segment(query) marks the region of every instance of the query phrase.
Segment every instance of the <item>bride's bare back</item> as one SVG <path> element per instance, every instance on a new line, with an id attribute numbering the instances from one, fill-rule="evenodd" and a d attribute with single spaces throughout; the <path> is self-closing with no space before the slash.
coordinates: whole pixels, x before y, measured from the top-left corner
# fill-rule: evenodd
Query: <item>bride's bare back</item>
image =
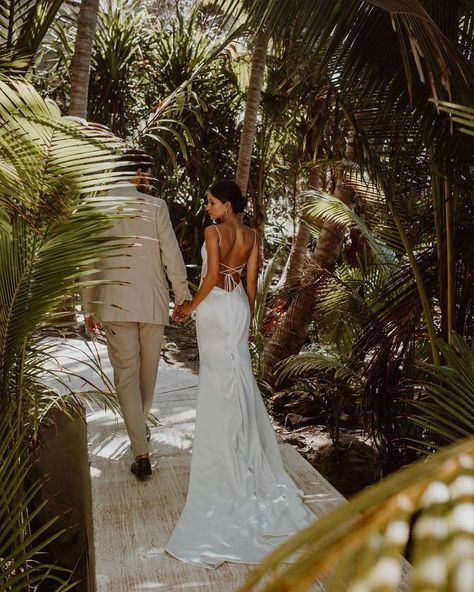
<path id="1" fill-rule="evenodd" d="M 218 226 L 208 226 L 204 232 L 206 256 L 205 269 L 199 289 L 192 302 L 192 308 L 196 310 L 199 305 L 215 287 L 228 291 L 233 291 L 240 283 L 242 270 L 246 265 L 246 290 L 251 314 L 253 315 L 257 289 L 258 267 L 258 242 L 254 230 L 235 221 L 222 223 Z"/>
<path id="2" fill-rule="evenodd" d="M 226 279 L 226 276 L 232 276 L 234 285 L 240 283 L 240 275 L 246 264 L 248 263 L 252 253 L 256 247 L 256 231 L 242 224 L 238 225 L 224 223 L 214 227 L 217 232 L 218 236 L 220 267 L 219 279 L 216 285 L 223 289 L 229 289 L 229 283 Z"/>

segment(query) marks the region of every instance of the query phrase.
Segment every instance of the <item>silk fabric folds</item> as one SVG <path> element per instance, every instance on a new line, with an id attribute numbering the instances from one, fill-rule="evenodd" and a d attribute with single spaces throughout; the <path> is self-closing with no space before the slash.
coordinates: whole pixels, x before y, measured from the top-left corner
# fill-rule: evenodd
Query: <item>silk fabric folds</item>
<path id="1" fill-rule="evenodd" d="M 242 285 L 238 283 L 231 292 L 215 287 L 196 309 L 196 322 L 200 363 L 195 434 L 187 499 L 184 509 L 166 546 L 166 551 L 179 560 L 202 567 L 216 568 L 225 562 L 257 564 L 275 547 L 290 535 L 312 522 L 315 517 L 302 501 L 302 493 L 284 470 L 275 434 L 252 372 L 248 341 L 250 314 L 248 300 Z M 203 245 L 203 278 L 207 272 L 206 249 Z"/>

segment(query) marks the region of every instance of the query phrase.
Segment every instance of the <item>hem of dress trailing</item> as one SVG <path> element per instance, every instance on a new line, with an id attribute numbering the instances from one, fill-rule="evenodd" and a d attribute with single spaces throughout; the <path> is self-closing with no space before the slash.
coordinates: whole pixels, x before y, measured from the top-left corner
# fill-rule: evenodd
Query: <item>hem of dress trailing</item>
<path id="1" fill-rule="evenodd" d="M 165 552 L 175 559 L 187 564 L 197 567 L 201 567 L 207 569 L 215 570 L 222 566 L 226 563 L 238 564 L 243 565 L 258 565 L 263 563 L 263 559 L 260 561 L 253 561 L 253 562 L 241 560 L 223 559 L 221 563 L 215 564 L 208 563 L 202 560 L 196 561 L 191 561 L 180 557 L 176 555 L 167 549 L 165 549 Z"/>
<path id="2" fill-rule="evenodd" d="M 166 548 L 163 550 L 169 555 L 175 559 L 181 562 L 197 567 L 201 567 L 207 569 L 216 569 L 222 566 L 228 560 L 223 560 L 220 564 L 214 565 L 209 563 L 193 561 L 187 560 L 180 557 Z"/>
<path id="3" fill-rule="evenodd" d="M 238 564 L 243 565 L 258 565 L 262 564 L 265 558 L 259 561 L 249 561 L 225 558 L 221 562 L 217 564 L 213 564 L 200 559 L 197 561 L 188 560 L 178 556 L 165 547 L 164 550 L 167 553 L 173 558 L 189 565 L 192 565 L 198 567 L 202 567 L 206 569 L 217 569 L 226 563 Z M 263 536 L 271 538 L 281 538 L 291 536 L 295 532 L 292 532 L 281 535 L 281 534 L 275 535 L 267 534 Z M 283 563 L 290 563 L 294 562 L 289 560 L 287 561 L 283 561 Z M 272 550 L 271 548 L 266 555 L 268 555 Z"/>

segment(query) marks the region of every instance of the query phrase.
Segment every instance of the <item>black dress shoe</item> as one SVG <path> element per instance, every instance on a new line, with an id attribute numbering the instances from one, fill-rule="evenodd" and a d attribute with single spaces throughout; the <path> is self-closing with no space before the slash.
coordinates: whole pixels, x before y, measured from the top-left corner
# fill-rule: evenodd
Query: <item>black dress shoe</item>
<path id="1" fill-rule="evenodd" d="M 131 472 L 136 475 L 139 480 L 144 480 L 151 476 L 152 472 L 150 461 L 148 457 L 143 457 L 134 460 L 131 466 Z"/>

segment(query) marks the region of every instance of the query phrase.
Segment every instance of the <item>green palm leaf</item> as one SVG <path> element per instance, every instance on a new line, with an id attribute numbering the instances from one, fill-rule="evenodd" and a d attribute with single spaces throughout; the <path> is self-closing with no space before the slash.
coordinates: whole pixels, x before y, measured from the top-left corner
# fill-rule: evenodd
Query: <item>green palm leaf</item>
<path id="1" fill-rule="evenodd" d="M 0 72 L 12 74 L 19 69 L 25 70 L 32 63 L 32 59 L 39 47 L 61 6 L 63 4 L 63 0 L 0 0 L 0 52 L 2 56 L 0 60 Z"/>
<path id="2" fill-rule="evenodd" d="M 51 226 L 43 237 L 38 238 L 20 218 L 12 225 L 10 233 L 3 233 L 0 238 L 2 261 L 0 272 L 2 287 L 0 294 L 0 301 L 2 305 L 0 312 L 0 359 L 3 372 L 8 375 L 25 338 L 50 320 L 51 311 L 63 298 L 66 292 L 74 287 L 76 278 L 82 274 L 87 273 L 105 247 L 113 248 L 109 239 L 101 237 L 99 233 L 108 222 L 94 207 L 78 208 L 66 221 Z"/>
<path id="3" fill-rule="evenodd" d="M 62 117 L 54 103 L 43 100 L 29 84 L 0 82 L 0 411 L 0 476 L 2 483 L 0 494 L 0 508 L 2 527 L 0 538 L 0 591 L 11 592 L 32 588 L 49 578 L 57 590 L 69 590 L 68 572 L 43 562 L 41 551 L 62 533 L 54 531 L 55 518 L 40 526 L 38 520 L 45 503 L 37 502 L 38 485 L 28 486 L 26 482 L 31 462 L 31 445 L 37 445 L 41 423 L 50 421 L 50 409 L 57 408 L 71 416 L 79 411 L 80 395 L 70 392 L 62 395 L 46 385 L 56 374 L 47 370 L 46 363 L 52 358 L 55 342 L 45 340 L 42 330 L 56 319 L 55 307 L 67 294 L 84 284 L 96 261 L 115 246 L 99 233 L 111 223 L 107 210 L 101 193 L 114 187 L 126 174 L 113 172 L 122 143 L 103 128 Z M 96 393 L 91 387 L 88 398 L 110 403 L 106 393 Z"/>
<path id="4" fill-rule="evenodd" d="M 29 510 L 41 487 L 40 482 L 25 486 L 29 472 L 31 461 L 30 452 L 27 446 L 27 428 L 23 423 L 21 414 L 14 414 L 14 408 L 2 406 L 0 417 L 0 481 L 2 485 L 0 492 L 0 592 L 20 592 L 32 585 L 50 580 L 58 583 L 56 590 L 65 590 L 70 588 L 65 582 L 70 572 L 57 566 L 42 563 L 38 558 L 49 543 L 61 536 L 62 532 L 53 528 L 57 519 L 52 519 L 39 528 L 33 529 L 33 522 L 47 502 L 40 503 L 33 512 Z M 41 542 L 37 541 L 41 536 Z"/>
<path id="5" fill-rule="evenodd" d="M 258 281 L 254 315 L 252 326 L 257 348 L 263 347 L 264 343 L 264 337 L 262 332 L 264 323 L 267 305 L 272 283 L 285 252 L 285 246 L 283 243 L 277 250 L 264 269 L 259 275 Z"/>
<path id="6" fill-rule="evenodd" d="M 422 368 L 428 373 L 430 380 L 421 383 L 426 394 L 422 399 L 413 402 L 419 413 L 410 417 L 416 424 L 428 431 L 427 441 L 421 447 L 426 448 L 439 448 L 440 442 L 445 444 L 455 442 L 474 433 L 474 349 L 470 350 L 466 342 L 458 334 L 452 333 L 450 344 L 439 340 L 439 347 L 446 364 L 438 367 L 428 364 L 423 364 Z"/>
<path id="7" fill-rule="evenodd" d="M 472 108 L 459 105 L 444 101 L 433 101 L 439 110 L 448 113 L 452 121 L 458 124 L 459 131 L 472 136 L 474 135 L 474 109 Z"/>
<path id="8" fill-rule="evenodd" d="M 302 197 L 306 202 L 303 208 L 304 213 L 308 215 L 310 220 L 326 221 L 337 226 L 356 228 L 363 235 L 371 249 L 381 271 L 388 275 L 395 252 L 388 249 L 396 247 L 396 252 L 403 252 L 399 240 L 394 240 L 396 231 L 386 223 L 386 218 L 381 211 L 381 204 L 372 219 L 367 221 L 355 213 L 353 209 L 334 196 L 323 191 L 311 190 L 303 193 Z M 367 224 L 371 222 L 372 230 Z"/>
<path id="9" fill-rule="evenodd" d="M 249 592 L 257 589 L 263 592 L 275 592 L 283 590 L 302 592 L 309 589 L 313 582 L 329 573 L 333 592 L 349 592 L 383 590 L 389 592 L 397 590 L 406 568 L 402 555 L 407 549 L 410 532 L 412 527 L 412 567 L 409 577 L 405 577 L 403 588 L 414 592 L 429 589 L 435 592 L 446 592 L 461 588 L 454 584 L 474 558 L 469 521 L 472 503 L 474 464 L 474 438 L 437 453 L 425 462 L 420 462 L 391 476 L 386 480 L 357 494 L 352 500 L 320 518 L 313 524 L 298 533 L 270 554 L 238 592 Z M 429 568 L 435 561 L 441 577 L 436 577 Z M 463 548 L 463 553 L 450 553 L 453 548 Z M 295 562 L 288 566 L 283 562 L 290 559 Z"/>
<path id="10" fill-rule="evenodd" d="M 361 386 L 361 380 L 359 375 L 355 372 L 336 354 L 319 347 L 313 350 L 301 353 L 290 357 L 279 365 L 278 370 L 278 377 L 280 381 L 290 377 L 295 378 L 318 372 L 332 371 L 335 379 L 344 381 L 348 383 L 352 383 L 357 386 Z"/>
<path id="11" fill-rule="evenodd" d="M 62 117 L 54 103 L 42 99 L 32 86 L 23 83 L 9 84 L 0 81 L 0 118 L 3 122 L 0 132 L 0 206 L 12 214 L 20 213 L 24 216 L 36 216 L 38 224 L 67 211 L 79 196 L 105 190 L 113 186 L 124 174 L 112 173 L 106 176 L 103 171 L 113 169 L 118 158 L 117 150 L 121 144 L 118 139 L 99 127 L 82 124 L 74 120 Z"/>

